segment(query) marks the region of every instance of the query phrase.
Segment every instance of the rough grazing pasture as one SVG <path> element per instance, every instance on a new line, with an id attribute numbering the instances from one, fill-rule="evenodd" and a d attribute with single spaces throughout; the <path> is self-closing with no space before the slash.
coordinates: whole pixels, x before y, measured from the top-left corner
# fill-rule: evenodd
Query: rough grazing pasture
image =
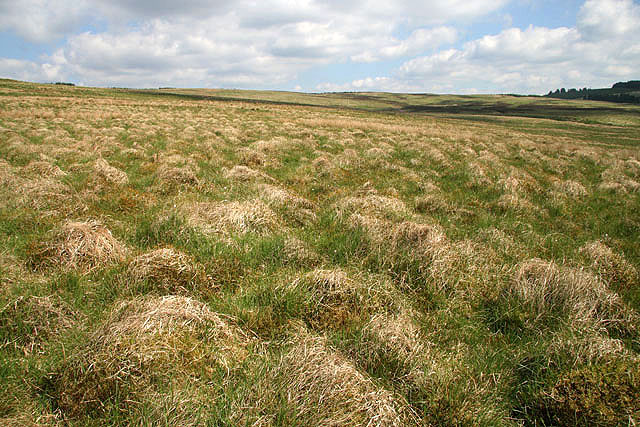
<path id="1" fill-rule="evenodd" d="M 136 91 L 43 85 L 0 80 L 0 425 L 316 425 L 321 426 L 488 425 L 635 425 L 640 419 L 640 109 L 623 105 L 498 96 L 465 97 L 377 94 L 305 94 L 228 91 Z"/>

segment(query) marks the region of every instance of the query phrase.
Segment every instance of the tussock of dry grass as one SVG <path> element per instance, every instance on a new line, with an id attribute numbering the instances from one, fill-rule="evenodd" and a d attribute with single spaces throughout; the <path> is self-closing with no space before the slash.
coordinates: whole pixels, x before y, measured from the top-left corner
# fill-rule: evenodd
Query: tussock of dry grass
<path id="1" fill-rule="evenodd" d="M 522 196 L 515 193 L 510 193 L 502 195 L 497 201 L 495 205 L 499 208 L 506 211 L 511 210 L 518 213 L 523 214 L 530 214 L 534 213 L 538 214 L 542 213 L 538 207 L 528 200 Z"/>
<path id="2" fill-rule="evenodd" d="M 193 225 L 201 229 L 206 232 L 215 233 L 226 233 L 233 232 L 242 234 L 251 232 L 261 234 L 266 234 L 274 232 L 278 229 L 279 221 L 277 216 L 261 199 L 238 202 L 210 202 L 196 203 L 185 208 L 189 222 Z"/>
<path id="3" fill-rule="evenodd" d="M 603 171 L 601 175 L 602 181 L 598 188 L 607 191 L 613 191 L 618 193 L 625 194 L 629 192 L 633 193 L 640 191 L 640 183 L 632 179 L 625 174 L 624 166 L 620 164 L 616 164 Z"/>
<path id="4" fill-rule="evenodd" d="M 312 165 L 317 175 L 322 177 L 331 175 L 333 171 L 335 165 L 333 160 L 329 158 L 324 154 L 317 157 L 312 161 Z"/>
<path id="5" fill-rule="evenodd" d="M 387 218 L 402 217 L 408 215 L 408 211 L 406 206 L 403 201 L 393 197 L 382 196 L 374 194 L 370 194 L 365 196 L 348 197 L 341 200 L 336 204 L 337 211 L 355 212 L 360 214 Z"/>
<path id="6" fill-rule="evenodd" d="M 128 267 L 128 275 L 135 281 L 149 281 L 158 286 L 163 290 L 169 292 L 185 292 L 191 289 L 197 284 L 204 281 L 206 279 L 203 267 L 194 262 L 192 258 L 187 255 L 172 248 L 162 248 L 141 255 L 132 260 Z"/>
<path id="7" fill-rule="evenodd" d="M 582 270 L 568 267 L 559 266 L 554 263 L 537 259 L 533 259 L 520 264 L 511 289 L 524 303 L 529 310 L 536 315 L 536 319 L 550 316 L 559 317 L 569 316 L 571 321 L 575 326 L 592 324 L 597 327 L 604 327 L 629 333 L 635 333 L 637 328 L 637 317 L 626 306 L 617 294 L 611 291 L 596 277 Z"/>
<path id="8" fill-rule="evenodd" d="M 103 267 L 109 264 L 120 262 L 124 260 L 127 250 L 111 233 L 106 227 L 97 221 L 92 220 L 85 222 L 67 221 L 56 234 L 53 240 L 35 247 L 30 256 L 32 266 L 37 267 L 50 265 L 73 269 L 86 269 L 90 270 Z"/>
<path id="9" fill-rule="evenodd" d="M 395 360 L 398 365 L 398 372 L 391 373 L 396 381 L 412 381 L 417 374 L 416 370 L 428 351 L 422 334 L 415 324 L 409 311 L 403 310 L 396 314 L 376 314 L 363 329 L 364 340 L 360 350 L 367 364 L 378 365 L 386 360 Z"/>
<path id="10" fill-rule="evenodd" d="M 180 167 L 174 165 L 163 163 L 158 168 L 156 173 L 161 183 L 169 186 L 176 185 L 199 185 L 199 180 L 192 166 L 188 164 Z"/>
<path id="11" fill-rule="evenodd" d="M 313 210 L 315 207 L 313 203 L 302 197 L 293 194 L 283 188 L 267 184 L 263 184 L 258 186 L 260 197 L 263 200 L 270 206 L 283 210 L 285 214 L 296 222 L 304 225 L 313 223 L 318 219 Z"/>
<path id="12" fill-rule="evenodd" d="M 570 197 L 577 198 L 584 197 L 589 194 L 588 190 L 580 183 L 576 181 L 572 180 L 565 180 L 563 181 L 558 181 L 554 182 L 554 185 L 558 191 Z"/>
<path id="13" fill-rule="evenodd" d="M 0 309 L 0 327 L 13 331 L 15 335 L 11 336 L 6 342 L 0 343 L 0 347 L 19 347 L 27 354 L 34 352 L 43 353 L 45 349 L 45 343 L 65 330 L 75 327 L 82 317 L 76 312 L 57 295 L 43 297 L 33 296 L 17 298 Z M 28 329 L 27 333 L 24 328 Z"/>
<path id="14" fill-rule="evenodd" d="M 511 170 L 509 175 L 502 178 L 498 181 L 498 185 L 502 187 L 505 192 L 516 194 L 537 193 L 541 191 L 541 187 L 534 178 L 525 172 L 514 168 Z"/>
<path id="15" fill-rule="evenodd" d="M 236 165 L 231 169 L 224 172 L 225 178 L 233 180 L 240 181 L 265 180 L 270 182 L 275 181 L 271 177 L 259 171 L 255 170 L 243 165 Z"/>
<path id="16" fill-rule="evenodd" d="M 350 360 L 339 353 L 331 349 L 324 338 L 311 336 L 306 332 L 301 332 L 294 340 L 292 349 L 283 356 L 279 364 L 269 375 L 267 387 L 276 388 L 294 414 L 294 418 L 302 425 L 333 426 L 398 426 L 417 425 L 417 421 L 407 404 L 387 390 L 376 385 L 370 378 L 359 372 Z M 262 393 L 269 394 L 269 388 Z"/>
<path id="17" fill-rule="evenodd" d="M 359 278 L 355 279 L 348 276 L 345 271 L 338 269 L 331 270 L 317 269 L 303 275 L 285 287 L 289 289 L 297 289 L 308 294 L 307 307 L 308 311 L 306 319 L 315 327 L 338 327 L 349 321 L 384 308 L 390 304 L 390 289 L 385 289 L 383 283 L 367 281 Z"/>
<path id="18" fill-rule="evenodd" d="M 43 209 L 48 207 L 52 207 L 60 209 L 71 207 L 70 203 L 71 197 L 69 187 L 56 179 L 50 178 L 36 178 L 21 182 L 20 187 L 16 189 L 19 196 L 17 199 L 22 205 L 31 207 L 35 209 Z"/>
<path id="19" fill-rule="evenodd" d="M 251 167 L 254 166 L 262 166 L 266 164 L 268 160 L 267 156 L 264 152 L 244 147 L 239 150 L 238 154 L 241 162 L 243 166 Z"/>
<path id="20" fill-rule="evenodd" d="M 580 249 L 580 253 L 589 258 L 596 271 L 609 283 L 621 285 L 626 288 L 630 288 L 637 285 L 639 277 L 636 269 L 623 256 L 616 253 L 610 248 L 600 241 L 596 241 L 587 244 Z"/>
<path id="21" fill-rule="evenodd" d="M 321 259 L 320 255 L 310 249 L 306 243 L 294 237 L 289 237 L 284 242 L 283 253 L 287 260 L 303 264 L 311 265 L 319 263 Z"/>
<path id="22" fill-rule="evenodd" d="M 117 185 L 127 185 L 129 181 L 128 177 L 126 173 L 108 164 L 107 161 L 100 157 L 94 164 L 94 170 L 98 176 L 105 180 L 109 183 Z"/>
<path id="23" fill-rule="evenodd" d="M 435 194 L 428 194 L 426 195 L 417 197 L 414 202 L 415 210 L 421 213 L 430 213 L 445 212 L 451 209 L 447 202 L 441 195 Z"/>
<path id="24" fill-rule="evenodd" d="M 198 372 L 208 366 L 220 366 L 230 370 L 246 355 L 247 336 L 230 321 L 213 312 L 204 304 L 191 298 L 175 296 L 132 299 L 119 304 L 105 323 L 91 338 L 84 350 L 71 357 L 54 378 L 59 406 L 70 416 L 100 412 L 104 402 L 115 398 L 116 394 L 126 398 L 123 404 L 135 406 L 138 394 L 144 395 L 156 384 L 191 381 L 197 381 Z"/>
<path id="25" fill-rule="evenodd" d="M 32 161 L 24 168 L 29 173 L 36 174 L 43 177 L 56 178 L 68 175 L 63 171 L 57 166 L 52 164 L 47 161 Z"/>

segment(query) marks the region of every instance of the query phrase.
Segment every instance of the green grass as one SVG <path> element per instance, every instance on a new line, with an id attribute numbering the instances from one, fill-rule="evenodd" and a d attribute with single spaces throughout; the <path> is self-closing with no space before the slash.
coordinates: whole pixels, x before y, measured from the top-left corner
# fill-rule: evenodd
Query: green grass
<path id="1" fill-rule="evenodd" d="M 0 390 L 0 424 L 137 425 L 250 425 L 258 420 L 269 425 L 348 425 L 381 418 L 386 395 L 396 424 L 439 425 L 624 425 L 638 421 L 638 362 L 640 358 L 640 137 L 639 106 L 530 97 L 363 93 L 304 94 L 288 92 L 185 89 L 137 90 L 71 87 L 0 80 Z M 113 349 L 113 314 L 128 300 L 133 308 L 169 295 L 168 288 L 185 300 L 186 312 L 166 311 L 137 328 Z M 109 231 L 81 238 L 98 262 L 73 266 L 45 259 L 65 244 L 58 233 L 66 221 L 96 221 Z M 158 262 L 154 274 L 178 277 L 179 270 L 200 272 L 185 285 L 158 285 L 158 277 L 134 275 L 131 260 L 161 248 L 171 248 L 193 266 Z M 535 257 L 556 268 L 555 284 L 540 304 L 517 288 L 543 279 L 517 276 L 523 265 Z M 94 170 L 99 157 L 128 176 L 128 184 L 116 184 Z M 224 338 L 207 336 L 227 329 L 222 326 L 191 329 L 206 313 L 210 309 L 230 328 Z M 599 293 L 565 294 L 582 276 L 601 286 Z M 607 298 L 615 298 L 618 322 L 606 323 Z M 107 258 L 114 240 L 126 247 L 122 259 Z M 103 385 L 102 404 L 81 399 Z M 228 175 L 237 164 L 251 168 L 257 175 Z M 599 306 L 594 315 L 579 318 L 584 303 Z M 222 364 L 213 360 L 230 348 L 241 349 Z M 152 350 L 159 344 L 175 358 L 168 362 Z M 84 252 L 68 235 L 67 253 Z M 598 241 L 599 259 L 584 249 Z M 65 175 L 57 176 L 46 165 L 56 165 Z M 211 211 L 196 211 L 198 202 Z"/>

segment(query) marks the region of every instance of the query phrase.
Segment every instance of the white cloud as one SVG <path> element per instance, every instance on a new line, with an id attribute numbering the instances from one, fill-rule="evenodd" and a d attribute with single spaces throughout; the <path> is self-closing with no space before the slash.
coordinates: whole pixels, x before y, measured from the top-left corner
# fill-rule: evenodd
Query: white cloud
<path id="1" fill-rule="evenodd" d="M 512 28 L 503 31 L 496 35 L 487 36 L 468 42 L 460 49 L 451 49 L 406 61 L 399 69 L 395 78 L 409 85 L 430 86 L 446 80 L 460 90 L 480 85 L 483 92 L 494 92 L 523 91 L 533 93 L 541 93 L 560 86 L 598 86 L 610 84 L 612 80 L 638 77 L 634 75 L 640 67 L 640 7 L 629 0 L 589 0 L 582 6 L 576 28 L 548 28 L 531 26 L 524 30 Z"/>
<path id="2" fill-rule="evenodd" d="M 23 0 L 19 1 L 0 0 L 0 31 L 10 31 L 34 43 L 65 42 L 52 58 L 42 60 L 55 66 L 62 76 L 96 85 L 152 86 L 157 85 L 249 85 L 272 86 L 295 78 L 301 72 L 314 66 L 353 61 L 376 61 L 423 54 L 441 45 L 455 42 L 457 31 L 444 23 L 475 19 L 500 8 L 510 0 L 435 0 L 428 2 L 409 0 L 391 2 L 379 0 L 357 0 L 350 2 L 335 0 L 185 0 L 178 2 L 171 0 Z M 106 30 L 77 34 L 78 30 L 97 23 Z M 408 32 L 408 38 L 393 37 L 398 32 Z"/>
<path id="3" fill-rule="evenodd" d="M 71 33 L 81 25 L 89 10 L 87 0 L 0 0 L 0 31 L 12 31 L 28 41 L 38 43 L 47 43 Z"/>
<path id="4" fill-rule="evenodd" d="M 0 75 L 6 78 L 12 78 L 18 80 L 55 82 L 60 80 L 60 66 L 48 63 L 41 64 L 30 61 L 7 58 L 0 58 Z"/>
<path id="5" fill-rule="evenodd" d="M 375 50 L 370 49 L 351 57 L 354 62 L 373 62 L 387 59 L 420 54 L 444 44 L 450 44 L 456 41 L 458 34 L 456 28 L 445 26 L 442 26 L 430 29 L 421 29 L 415 30 L 406 40 L 400 40 L 393 38 L 386 41 L 386 45 L 377 46 Z"/>

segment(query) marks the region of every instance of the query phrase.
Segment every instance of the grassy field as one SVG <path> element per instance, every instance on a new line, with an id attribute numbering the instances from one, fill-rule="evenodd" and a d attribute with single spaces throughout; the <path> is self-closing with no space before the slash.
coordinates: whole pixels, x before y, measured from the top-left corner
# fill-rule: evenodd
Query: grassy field
<path id="1" fill-rule="evenodd" d="M 383 94 L 330 94 L 170 89 L 141 91 L 40 85 L 0 79 L 0 425 L 249 425 L 253 426 L 556 425 L 635 425 L 640 417 L 640 107 L 604 103 L 501 96 L 446 96 Z"/>

